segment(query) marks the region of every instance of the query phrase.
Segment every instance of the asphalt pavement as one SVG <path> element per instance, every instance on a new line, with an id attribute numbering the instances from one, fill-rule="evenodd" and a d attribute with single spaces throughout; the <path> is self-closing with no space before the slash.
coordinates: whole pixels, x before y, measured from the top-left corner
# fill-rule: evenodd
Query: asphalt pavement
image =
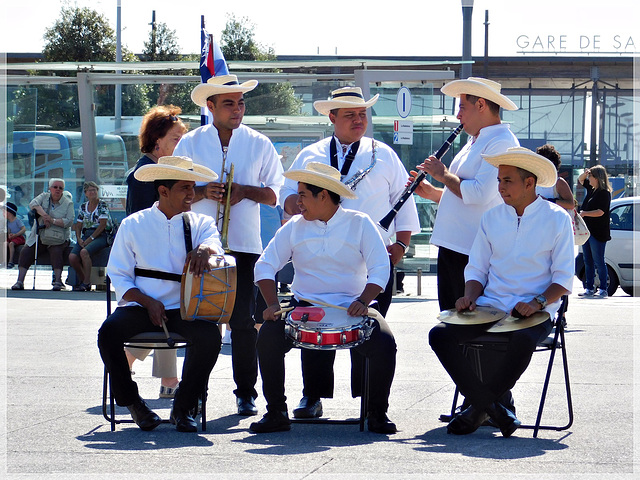
<path id="1" fill-rule="evenodd" d="M 438 322 L 435 276 L 422 276 L 422 295 L 418 296 L 416 276 L 407 275 L 403 294 L 395 297 L 387 318 L 398 343 L 397 369 L 391 393 L 389 415 L 401 432 L 388 436 L 359 431 L 357 425 L 316 425 L 294 424 L 289 432 L 255 435 L 248 430 L 249 424 L 261 418 L 236 416 L 229 346 L 224 346 L 210 378 L 207 431 L 193 434 L 179 433 L 171 424 L 163 424 L 151 432 L 144 432 L 131 424 L 120 425 L 113 433 L 101 412 L 103 366 L 96 345 L 96 333 L 106 314 L 105 292 L 51 292 L 51 271 L 38 270 L 35 291 L 30 270 L 23 292 L 11 291 L 17 271 L 0 270 L 0 311 L 4 313 L 0 331 L 2 374 L 0 380 L 1 478 L 22 478 L 252 478 L 304 479 L 327 478 L 518 478 L 638 478 L 638 401 L 634 395 L 638 384 L 637 326 L 640 315 L 637 300 L 619 291 L 607 300 L 578 298 L 579 283 L 570 298 L 566 339 L 575 417 L 573 425 L 566 432 L 542 431 L 533 439 L 531 430 L 517 430 L 511 438 L 503 438 L 498 430 L 487 426 L 468 436 L 446 435 L 446 425 L 437 418 L 451 408 L 454 386 L 426 342 L 429 329 Z M 535 353 L 531 365 L 513 390 L 519 418 L 526 423 L 534 422 L 549 353 Z M 323 401 L 326 416 L 333 418 L 357 417 L 360 403 L 349 395 L 349 353 L 342 351 L 337 353 L 335 397 Z M 542 423 L 565 424 L 567 415 L 561 364 L 557 356 Z M 171 401 L 158 398 L 159 380 L 151 377 L 151 358 L 134 366 L 136 380 L 149 405 L 164 417 L 168 417 Z M 301 398 L 300 353 L 294 349 L 286 357 L 289 413 Z M 261 416 L 266 410 L 263 396 L 256 400 Z"/>

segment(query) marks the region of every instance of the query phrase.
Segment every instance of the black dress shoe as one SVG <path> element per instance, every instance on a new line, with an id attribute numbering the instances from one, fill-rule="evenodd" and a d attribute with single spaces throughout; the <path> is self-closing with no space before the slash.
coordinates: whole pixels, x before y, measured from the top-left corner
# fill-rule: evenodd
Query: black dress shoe
<path id="1" fill-rule="evenodd" d="M 372 412 L 367 416 L 368 430 L 375 433 L 386 434 L 393 434 L 397 433 L 397 429 L 396 424 L 390 421 L 385 412 Z"/>
<path id="2" fill-rule="evenodd" d="M 458 435 L 466 435 L 475 432 L 483 423 L 488 417 L 487 413 L 472 406 L 471 406 L 466 409 L 455 416 L 449 423 L 447 427 L 447 433 Z"/>
<path id="3" fill-rule="evenodd" d="M 274 412 L 268 411 L 259 422 L 252 422 L 249 428 L 251 432 L 258 433 L 269 433 L 281 431 L 289 431 L 291 427 L 291 423 L 289 419 L 286 411 L 280 412 Z"/>
<path id="4" fill-rule="evenodd" d="M 499 428 L 504 437 L 508 437 L 514 433 L 517 428 L 521 425 L 521 423 L 512 411 L 505 407 L 500 402 L 495 402 L 485 409 L 485 411 Z"/>
<path id="5" fill-rule="evenodd" d="M 238 415 L 246 416 L 250 416 L 257 415 L 258 410 L 255 404 L 255 401 L 253 397 L 249 396 L 249 397 L 236 397 L 237 409 Z"/>
<path id="6" fill-rule="evenodd" d="M 142 398 L 140 398 L 131 405 L 127 406 L 135 423 L 144 431 L 150 431 L 157 427 L 162 421 L 159 416 L 150 410 Z"/>
<path id="7" fill-rule="evenodd" d="M 184 409 L 177 405 L 176 406 L 175 401 L 170 415 L 170 422 L 176 426 L 176 430 L 180 432 L 197 432 L 197 424 L 191 413 L 190 409 Z"/>
<path id="8" fill-rule="evenodd" d="M 304 396 L 301 400 L 298 405 L 296 409 L 293 410 L 293 414 L 294 418 L 314 418 L 321 417 L 323 413 L 322 401 L 318 398 L 313 398 Z"/>

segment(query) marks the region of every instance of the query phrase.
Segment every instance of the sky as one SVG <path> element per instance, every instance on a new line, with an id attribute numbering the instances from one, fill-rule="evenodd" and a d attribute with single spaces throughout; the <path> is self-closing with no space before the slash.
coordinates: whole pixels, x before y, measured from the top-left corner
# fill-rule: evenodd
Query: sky
<path id="1" fill-rule="evenodd" d="M 298 0 L 245 0 L 220 7 L 224 2 L 183 0 L 179 1 L 155 0 L 151 2 L 136 0 L 28 0 L 29 12 L 25 11 L 25 3 L 12 0 L 0 0 L 0 52 L 41 52 L 44 45 L 42 35 L 59 17 L 62 6 L 66 5 L 92 8 L 104 14 L 115 30 L 117 6 L 121 2 L 122 44 L 135 53 L 140 53 L 149 35 L 152 10 L 156 10 L 156 21 L 165 23 L 176 32 L 182 53 L 197 53 L 200 47 L 200 16 L 204 14 L 207 29 L 218 40 L 230 13 L 238 18 L 247 17 L 255 26 L 255 40 L 264 46 L 273 48 L 278 55 L 318 55 L 375 56 L 443 56 L 460 57 L 462 49 L 462 9 L 460 0 L 421 0 L 354 2 L 327 0 L 307 4 Z M 640 3 L 636 0 L 581 0 L 538 0 L 532 2 L 497 0 L 474 0 L 472 23 L 472 55 L 484 55 L 485 9 L 489 11 L 489 55 L 494 56 L 519 56 L 521 51 L 545 54 L 561 52 L 591 54 L 630 52 L 640 54 Z"/>

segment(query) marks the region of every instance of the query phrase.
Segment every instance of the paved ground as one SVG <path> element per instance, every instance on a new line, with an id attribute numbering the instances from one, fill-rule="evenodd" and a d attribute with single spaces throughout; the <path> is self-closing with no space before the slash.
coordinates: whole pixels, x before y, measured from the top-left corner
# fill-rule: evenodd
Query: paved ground
<path id="1" fill-rule="evenodd" d="M 640 321 L 636 300 L 619 292 L 609 300 L 581 299 L 572 294 L 569 307 L 567 340 L 576 423 L 566 432 L 542 431 L 536 440 L 530 430 L 519 430 L 508 440 L 487 426 L 466 437 L 449 436 L 437 417 L 449 409 L 454 387 L 427 344 L 427 332 L 436 322 L 435 277 L 422 278 L 422 296 L 416 296 L 416 277 L 407 277 L 404 291 L 414 293 L 396 297 L 388 316 L 398 344 L 398 365 L 390 402 L 390 416 L 402 431 L 389 437 L 358 431 L 357 426 L 315 425 L 294 425 L 290 432 L 266 435 L 251 435 L 247 426 L 256 419 L 235 416 L 230 348 L 225 345 L 209 382 L 208 431 L 195 434 L 177 433 L 171 425 L 162 425 L 152 432 L 143 432 L 133 425 L 119 426 L 113 434 L 101 414 L 102 365 L 96 346 L 96 332 L 105 315 L 105 293 L 50 292 L 50 272 L 38 270 L 37 291 L 12 292 L 5 289 L 15 281 L 16 270 L 0 272 L 2 323 L 0 331 L 2 370 L 0 398 L 4 400 L 0 419 L 3 478 L 336 478 L 513 478 L 520 474 L 538 478 L 635 478 L 638 471 L 637 453 L 638 428 L 633 415 L 639 411 L 633 394 L 638 384 L 636 324 Z M 526 423 L 534 420 L 548 354 L 535 354 L 532 364 L 514 390 L 519 416 Z M 358 415 L 359 403 L 348 392 L 348 353 L 339 351 L 336 366 L 336 397 L 324 402 L 326 414 L 335 418 Z M 159 380 L 150 377 L 151 360 L 135 364 L 136 378 L 143 394 L 160 414 L 168 416 L 170 402 L 158 399 Z M 561 371 L 556 367 L 543 420 L 560 423 L 566 420 Z M 290 410 L 300 398 L 299 351 L 294 350 L 287 355 L 287 388 Z M 262 415 L 265 406 L 263 397 L 257 400 Z M 33 278 L 28 276 L 27 288 L 31 288 Z"/>

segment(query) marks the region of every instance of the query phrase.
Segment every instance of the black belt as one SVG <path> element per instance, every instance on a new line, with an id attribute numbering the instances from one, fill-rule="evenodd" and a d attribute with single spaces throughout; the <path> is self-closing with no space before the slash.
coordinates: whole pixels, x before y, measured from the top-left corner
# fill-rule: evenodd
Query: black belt
<path id="1" fill-rule="evenodd" d="M 152 270 L 135 267 L 134 272 L 136 276 L 145 277 L 178 282 L 180 283 L 182 278 L 182 274 L 178 274 L 161 271 Z"/>

